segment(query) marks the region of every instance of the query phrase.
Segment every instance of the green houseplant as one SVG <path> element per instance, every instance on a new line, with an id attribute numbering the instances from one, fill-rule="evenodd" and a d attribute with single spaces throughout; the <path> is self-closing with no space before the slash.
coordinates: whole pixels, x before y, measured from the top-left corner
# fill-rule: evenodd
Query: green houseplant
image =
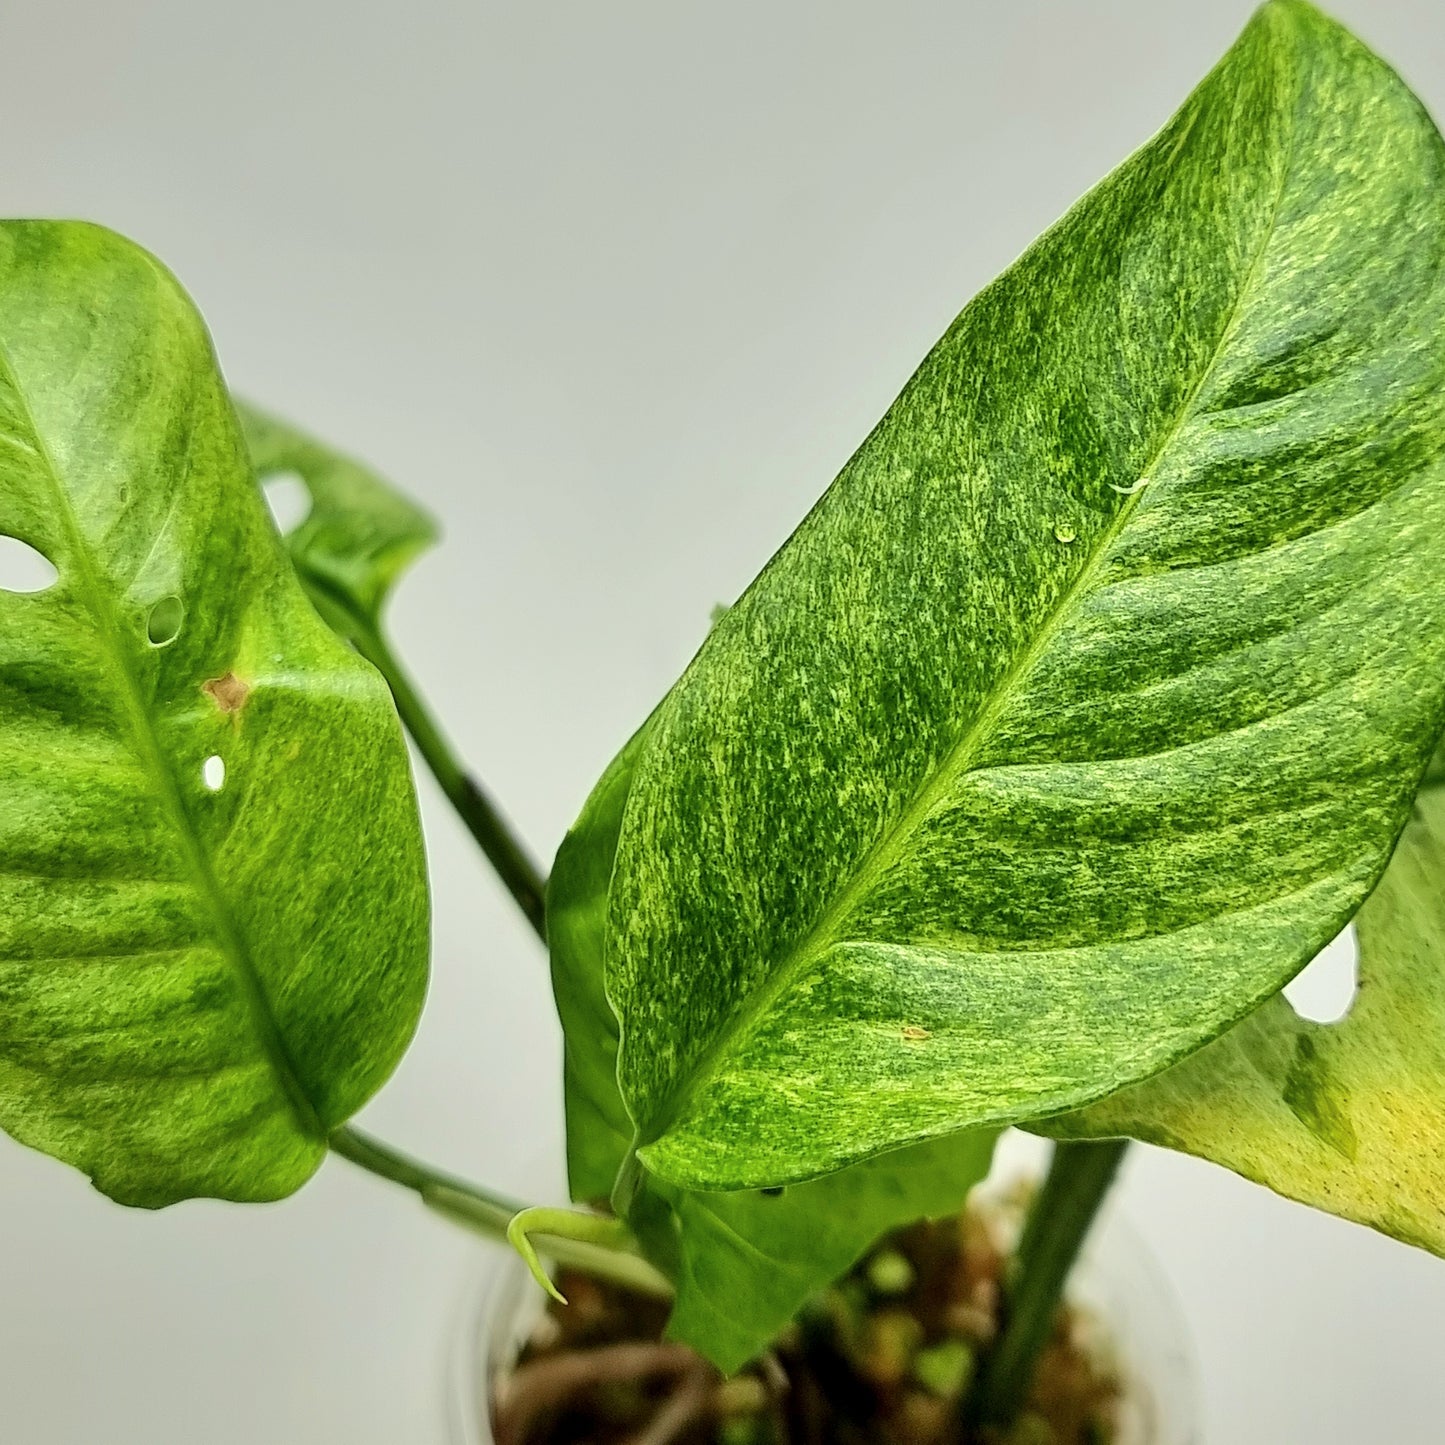
<path id="1" fill-rule="evenodd" d="M 333 1150 L 418 1191 L 432 1207 L 574 1268 L 673 1296 L 670 1330 L 729 1371 L 761 1352 L 805 1302 L 892 1227 L 953 1209 L 985 1171 L 996 1130 L 1019 1123 L 1064 1141 L 1029 1228 L 1003 1335 L 959 1406 L 965 1417 L 1006 1423 L 1018 1402 L 1072 1256 L 1122 1146 L 1132 1136 L 1203 1154 L 1296 1197 L 1441 1252 L 1438 823 L 1428 764 L 1445 719 L 1442 414 L 1442 150 L 1435 128 L 1393 73 L 1310 7 L 1270 4 L 1175 119 L 965 310 L 827 494 L 734 608 L 596 786 L 546 885 L 453 758 L 387 645 L 381 619 L 388 586 L 433 536 L 429 520 L 360 467 L 228 397 L 191 304 L 153 259 L 110 234 L 74 224 L 8 224 L 0 266 L 0 529 L 50 560 L 53 585 L 0 599 L 6 776 L 0 1120 L 14 1136 L 84 1169 L 115 1200 L 153 1208 L 193 1195 L 259 1201 L 296 1190 Z M 569 1175 L 582 1210 L 532 1210 L 418 1164 L 347 1124 L 405 1049 L 426 987 L 426 875 L 398 714 L 548 947 L 566 1038 Z M 1339 1026 L 1303 1024 L 1278 991 L 1352 917 L 1361 935 L 1362 1000 Z M 313 511 L 280 545 L 255 489 L 255 477 L 300 472 Z"/>

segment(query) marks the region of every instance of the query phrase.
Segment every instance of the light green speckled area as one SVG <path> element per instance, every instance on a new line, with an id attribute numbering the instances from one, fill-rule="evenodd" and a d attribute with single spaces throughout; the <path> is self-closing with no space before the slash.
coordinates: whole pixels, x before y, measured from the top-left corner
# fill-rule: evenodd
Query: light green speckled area
<path id="1" fill-rule="evenodd" d="M 1058 1113 L 1152 1074 L 1199 1047 L 1278 990 L 1352 915 L 1383 869 L 1445 713 L 1445 162 L 1436 128 L 1392 71 L 1310 6 L 1270 3 L 1162 133 L 1097 188 L 964 311 L 817 507 L 717 627 L 658 713 L 626 807 L 609 904 L 606 987 L 623 1021 L 619 1075 L 643 1162 L 660 1176 L 697 1189 L 794 1181 L 951 1129 Z"/>
<path id="2" fill-rule="evenodd" d="M 1061 1137 L 1132 1136 L 1216 1161 L 1283 1194 L 1445 1255 L 1445 854 L 1445 767 L 1423 790 L 1385 875 L 1358 914 L 1359 986 L 1353 1006 L 1343 1020 L 1325 1025 L 1301 1019 L 1283 998 L 1274 998 L 1222 1037 L 1166 1072 L 1079 1112 L 1044 1122 L 1039 1129 Z"/>
<path id="3" fill-rule="evenodd" d="M 767 1346 L 810 1296 L 846 1270 L 888 1229 L 960 1209 L 969 1189 L 988 1172 L 995 1135 L 984 1129 L 927 1141 L 780 1192 L 702 1193 L 673 1187 L 645 1174 L 629 1193 L 628 1216 L 651 1261 L 676 1283 L 676 1300 L 667 1333 L 697 1348 L 724 1371 L 732 1372 Z M 571 1194 L 579 1201 L 605 1201 L 628 1151 L 633 1131 L 616 1082 L 617 1024 L 603 987 L 603 951 L 607 895 L 624 803 L 649 732 L 645 723 L 607 768 L 560 848 L 549 885 L 547 923 L 554 992 L 563 1025 L 568 1169 Z"/>
<path id="4" fill-rule="evenodd" d="M 141 249 L 97 227 L 68 223 L 0 224 L 0 528 L 47 555 L 59 580 L 34 595 L 0 591 L 0 1124 L 17 1138 L 87 1171 L 101 1189 L 124 1203 L 154 1206 L 195 1195 L 257 1200 L 285 1195 L 306 1179 L 325 1155 L 327 1135 L 378 1089 L 410 1039 L 426 988 L 428 892 L 407 754 L 385 684 L 316 617 L 266 514 L 201 320 L 173 277 Z M 202 778 L 207 758 L 225 765 L 216 791 Z"/>

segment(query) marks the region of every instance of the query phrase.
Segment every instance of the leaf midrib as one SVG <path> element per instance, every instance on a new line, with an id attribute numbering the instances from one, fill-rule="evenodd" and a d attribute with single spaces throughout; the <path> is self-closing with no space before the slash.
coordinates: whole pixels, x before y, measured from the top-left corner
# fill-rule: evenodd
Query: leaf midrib
<path id="1" fill-rule="evenodd" d="M 1023 653 L 1010 665 L 981 714 L 930 776 L 895 822 L 872 845 L 841 892 L 775 968 L 753 996 L 714 1037 L 697 1062 L 645 1129 L 639 1128 L 633 1152 L 660 1138 L 681 1116 L 698 1090 L 717 1073 L 734 1040 L 747 1035 L 802 970 L 828 952 L 837 941 L 840 925 L 893 863 L 902 847 L 951 785 L 970 770 L 973 761 L 988 741 L 1017 681 L 1029 674 L 1067 622 L 1075 603 L 1088 591 L 1127 521 L 1153 488 L 1151 484 L 1126 497 L 1089 558 Z M 1293 166 L 1297 126 L 1296 93 L 1277 189 L 1258 246 L 1242 279 L 1214 347 L 1160 443 L 1139 475 L 1152 479 L 1190 417 L 1199 396 L 1233 341 L 1244 306 L 1254 289 L 1274 235 Z"/>
<path id="2" fill-rule="evenodd" d="M 285 1044 L 262 981 L 190 820 L 174 775 L 149 718 L 139 684 L 128 665 L 120 640 L 120 622 L 94 566 L 56 461 L 30 407 L 27 392 L 5 342 L 0 339 L 0 359 L 54 495 L 76 569 L 82 596 L 100 630 L 103 656 L 115 680 L 142 764 L 154 783 L 195 888 L 210 912 L 221 951 L 239 985 L 250 1022 L 301 1131 L 324 1143 L 329 1134 L 305 1090 Z"/>

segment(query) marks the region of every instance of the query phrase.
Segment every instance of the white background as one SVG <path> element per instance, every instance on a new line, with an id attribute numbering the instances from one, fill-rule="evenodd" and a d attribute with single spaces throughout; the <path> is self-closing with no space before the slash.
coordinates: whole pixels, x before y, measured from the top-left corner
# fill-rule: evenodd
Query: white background
<path id="1" fill-rule="evenodd" d="M 539 854 L 549 855 L 598 771 L 691 655 L 714 603 L 734 597 L 826 484 L 960 305 L 1096 179 L 1159 126 L 1245 22 L 1247 3 L 753 3 L 455 3 L 437 0 L 9 1 L 0 6 L 0 211 L 95 218 L 131 234 L 167 259 L 201 303 L 234 385 L 372 459 L 443 517 L 449 537 L 401 589 L 394 630 L 462 750 L 505 801 Z M 0 1139 L 0 1441 L 7 1445 L 441 1444 L 444 1341 L 483 1248 L 432 1220 L 408 1196 L 335 1161 L 295 1200 L 262 1209 L 194 1203 L 153 1216 L 119 1210 L 69 1170 Z M 1121 1192 L 1192 1316 L 1213 1445 L 1437 1444 L 1445 1411 L 1445 1263 L 1284 1202 L 1207 1165 L 1138 1149 Z M 558 1038 L 539 951 L 423 781 L 436 893 L 436 977 L 419 1041 L 365 1123 L 423 1154 L 516 1191 L 555 1189 L 560 1152 Z M 1433 3 L 1354 0 L 1336 7 L 1445 114 L 1445 12 Z"/>

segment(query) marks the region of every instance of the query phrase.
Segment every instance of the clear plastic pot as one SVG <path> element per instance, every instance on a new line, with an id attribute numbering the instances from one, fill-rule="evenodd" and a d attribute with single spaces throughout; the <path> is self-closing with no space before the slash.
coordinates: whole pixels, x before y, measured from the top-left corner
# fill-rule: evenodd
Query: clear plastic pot
<path id="1" fill-rule="evenodd" d="M 1092 1321 L 1102 1347 L 1119 1366 L 1126 1384 L 1116 1445 L 1201 1445 L 1202 1439 L 1194 1365 L 1185 1327 L 1176 1301 L 1156 1261 L 1117 1210 L 1109 1208 L 1099 1218 L 1069 1285 L 1069 1299 Z M 452 1445 L 494 1445 L 491 1423 L 492 1382 L 513 1363 L 545 1304 L 544 1297 L 517 1258 L 499 1250 L 462 1314 L 449 1374 Z"/>

